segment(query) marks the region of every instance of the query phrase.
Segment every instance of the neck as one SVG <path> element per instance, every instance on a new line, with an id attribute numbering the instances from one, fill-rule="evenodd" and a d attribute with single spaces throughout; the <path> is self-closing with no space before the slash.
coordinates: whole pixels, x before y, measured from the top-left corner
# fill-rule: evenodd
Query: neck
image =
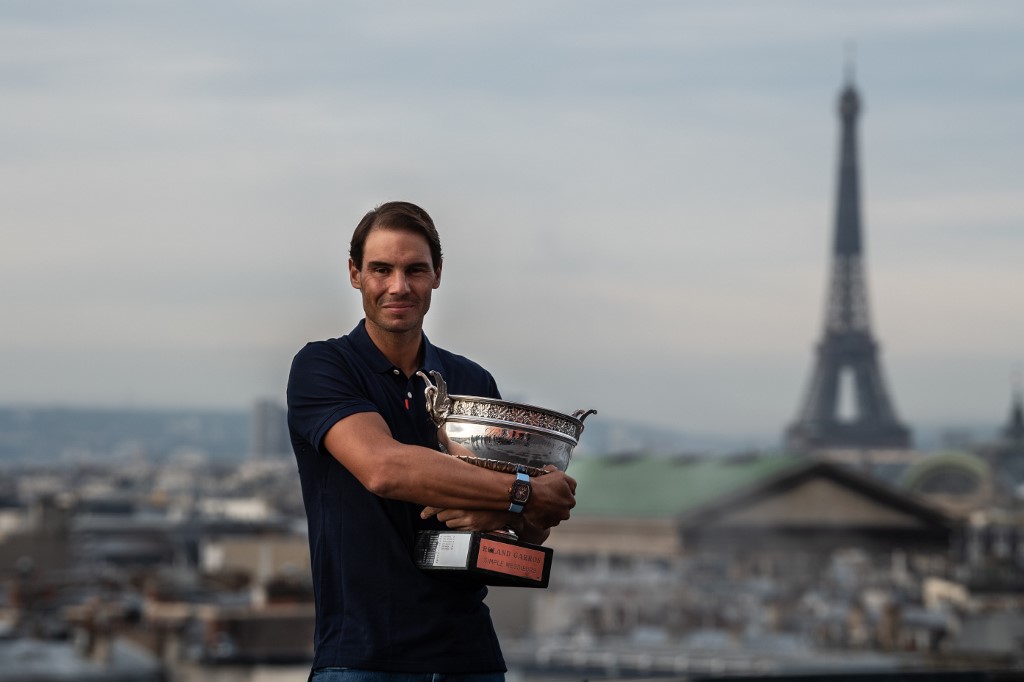
<path id="1" fill-rule="evenodd" d="M 383 329 L 367 321 L 366 326 L 367 333 L 374 344 L 389 361 L 403 372 L 408 378 L 419 368 L 422 345 L 422 328 L 401 332 L 391 332 Z"/>

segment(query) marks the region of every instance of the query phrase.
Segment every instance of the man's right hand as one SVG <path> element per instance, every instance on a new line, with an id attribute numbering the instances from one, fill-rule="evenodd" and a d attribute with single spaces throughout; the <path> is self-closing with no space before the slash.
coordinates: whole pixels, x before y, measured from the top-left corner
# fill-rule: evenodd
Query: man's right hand
<path id="1" fill-rule="evenodd" d="M 547 529 L 556 526 L 562 521 L 570 518 L 570 510 L 576 505 L 575 494 L 577 483 L 573 478 L 551 465 L 544 468 L 548 472 L 531 478 L 531 495 L 522 512 L 525 521 L 538 528 Z"/>

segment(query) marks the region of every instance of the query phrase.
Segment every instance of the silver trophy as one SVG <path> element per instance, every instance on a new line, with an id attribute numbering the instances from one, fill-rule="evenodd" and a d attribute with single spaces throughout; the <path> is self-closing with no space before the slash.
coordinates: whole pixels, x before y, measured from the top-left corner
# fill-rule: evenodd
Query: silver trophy
<path id="1" fill-rule="evenodd" d="M 569 415 L 533 406 L 488 398 L 448 394 L 443 377 L 436 371 L 430 371 L 431 378 L 421 371 L 416 373 L 426 382 L 425 394 L 427 410 L 435 424 L 445 432 L 449 440 L 469 450 L 473 456 L 459 456 L 466 462 L 513 474 L 522 465 L 532 477 L 541 474 L 545 466 L 552 465 L 558 470 L 565 471 L 584 428 L 584 419 L 597 410 L 578 410 Z"/>
<path id="2" fill-rule="evenodd" d="M 443 430 L 450 442 L 460 445 L 472 454 L 454 455 L 471 464 L 506 473 L 524 472 L 531 476 L 544 475 L 548 465 L 565 472 L 584 428 L 584 420 L 597 410 L 578 410 L 571 415 L 529 405 L 481 397 L 448 394 L 444 379 L 439 372 L 431 371 L 430 376 L 419 370 L 418 375 L 424 380 L 427 411 L 438 428 Z M 553 551 L 549 548 L 522 542 L 510 531 L 487 533 L 460 531 L 422 531 L 418 533 L 415 553 L 416 562 L 423 569 L 460 570 L 475 573 L 491 585 L 547 587 Z"/>

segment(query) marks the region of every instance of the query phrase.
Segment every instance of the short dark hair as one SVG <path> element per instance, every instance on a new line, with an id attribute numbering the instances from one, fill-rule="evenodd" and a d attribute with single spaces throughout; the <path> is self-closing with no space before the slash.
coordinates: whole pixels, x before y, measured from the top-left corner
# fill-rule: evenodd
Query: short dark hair
<path id="1" fill-rule="evenodd" d="M 428 243 L 434 269 L 438 269 L 443 261 L 439 235 L 429 214 L 422 208 L 409 202 L 395 201 L 381 204 L 364 215 L 353 233 L 350 246 L 350 258 L 361 271 L 366 238 L 373 229 L 403 230 L 423 235 Z"/>

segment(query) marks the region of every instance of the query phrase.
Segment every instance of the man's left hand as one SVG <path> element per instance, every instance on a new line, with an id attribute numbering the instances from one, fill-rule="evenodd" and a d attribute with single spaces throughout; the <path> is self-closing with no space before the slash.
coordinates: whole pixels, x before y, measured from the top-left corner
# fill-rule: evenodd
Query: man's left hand
<path id="1" fill-rule="evenodd" d="M 421 518 L 426 519 L 435 516 L 449 528 L 455 530 L 480 531 L 485 532 L 504 529 L 512 519 L 512 513 L 505 511 L 443 509 L 435 507 L 426 507 L 420 514 Z"/>

